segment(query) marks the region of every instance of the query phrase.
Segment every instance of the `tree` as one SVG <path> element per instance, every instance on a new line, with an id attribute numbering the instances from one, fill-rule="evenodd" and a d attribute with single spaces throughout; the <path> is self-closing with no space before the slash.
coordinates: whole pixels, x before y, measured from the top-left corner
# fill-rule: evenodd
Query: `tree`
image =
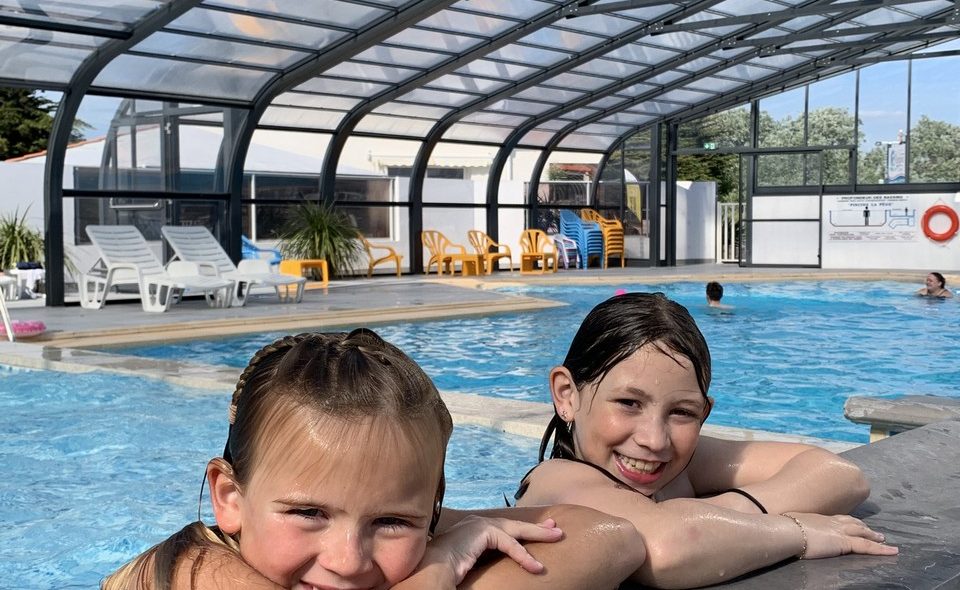
<path id="1" fill-rule="evenodd" d="M 923 114 L 912 128 L 909 136 L 910 170 L 910 182 L 960 182 L 960 126 L 944 121 L 934 120 Z"/>
<path id="2" fill-rule="evenodd" d="M 55 103 L 41 95 L 36 90 L 0 87 L 0 160 L 17 157 L 26 154 L 46 150 L 54 118 Z M 71 133 L 70 141 L 78 141 L 83 139 L 83 131 L 90 126 L 78 118 Z"/>

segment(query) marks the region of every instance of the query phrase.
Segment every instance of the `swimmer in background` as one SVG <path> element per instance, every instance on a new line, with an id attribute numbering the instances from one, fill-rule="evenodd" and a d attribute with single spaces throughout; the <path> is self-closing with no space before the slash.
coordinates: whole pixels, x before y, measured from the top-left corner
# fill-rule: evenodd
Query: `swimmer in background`
<path id="1" fill-rule="evenodd" d="M 920 289 L 916 293 L 917 296 L 937 298 L 949 298 L 953 296 L 951 292 L 945 288 L 945 279 L 941 273 L 937 272 L 931 272 L 926 276 L 925 283 L 925 287 Z"/>
<path id="2" fill-rule="evenodd" d="M 708 307 L 724 310 L 731 310 L 734 308 L 729 305 L 721 303 L 724 291 L 722 285 L 716 281 L 707 282 L 706 289 L 706 297 Z"/>

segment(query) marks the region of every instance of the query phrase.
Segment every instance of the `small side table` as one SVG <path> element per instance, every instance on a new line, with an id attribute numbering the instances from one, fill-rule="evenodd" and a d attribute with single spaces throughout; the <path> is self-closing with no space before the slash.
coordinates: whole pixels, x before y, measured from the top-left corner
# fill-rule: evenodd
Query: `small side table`
<path id="1" fill-rule="evenodd" d="M 279 269 L 280 273 L 299 277 L 303 276 L 304 271 L 313 268 L 319 269 L 321 274 L 321 283 L 323 287 L 327 287 L 329 282 L 328 266 L 326 259 L 285 259 L 280 262 Z"/>

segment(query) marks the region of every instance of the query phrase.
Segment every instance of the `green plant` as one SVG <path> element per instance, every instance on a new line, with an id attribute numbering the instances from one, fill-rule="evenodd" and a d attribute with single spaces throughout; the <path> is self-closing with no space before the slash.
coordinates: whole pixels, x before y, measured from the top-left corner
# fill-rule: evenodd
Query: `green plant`
<path id="1" fill-rule="evenodd" d="M 26 218 L 29 206 L 21 217 L 18 208 L 12 215 L 6 214 L 0 215 L 0 270 L 15 267 L 17 263 L 31 261 L 42 262 L 44 257 L 44 240 L 40 231 L 34 229 L 26 224 Z"/>
<path id="2" fill-rule="evenodd" d="M 359 233 L 342 211 L 336 209 L 332 204 L 305 202 L 291 213 L 281 233 L 281 251 L 285 257 L 305 259 L 326 259 L 333 276 L 343 276 L 347 274 L 355 274 L 362 247 L 359 241 Z"/>

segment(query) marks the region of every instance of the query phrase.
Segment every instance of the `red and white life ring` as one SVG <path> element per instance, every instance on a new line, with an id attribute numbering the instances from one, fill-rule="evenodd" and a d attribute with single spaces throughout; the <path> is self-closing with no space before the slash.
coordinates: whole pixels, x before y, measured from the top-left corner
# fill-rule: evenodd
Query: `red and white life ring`
<path id="1" fill-rule="evenodd" d="M 943 204 L 936 204 L 927 209 L 922 218 L 921 226 L 925 235 L 932 240 L 942 242 L 951 239 L 960 229 L 960 220 L 956 211 L 950 206 Z M 942 214 L 947 216 L 950 221 L 950 226 L 945 232 L 935 232 L 931 229 L 930 224 L 931 219 L 938 214 Z"/>

